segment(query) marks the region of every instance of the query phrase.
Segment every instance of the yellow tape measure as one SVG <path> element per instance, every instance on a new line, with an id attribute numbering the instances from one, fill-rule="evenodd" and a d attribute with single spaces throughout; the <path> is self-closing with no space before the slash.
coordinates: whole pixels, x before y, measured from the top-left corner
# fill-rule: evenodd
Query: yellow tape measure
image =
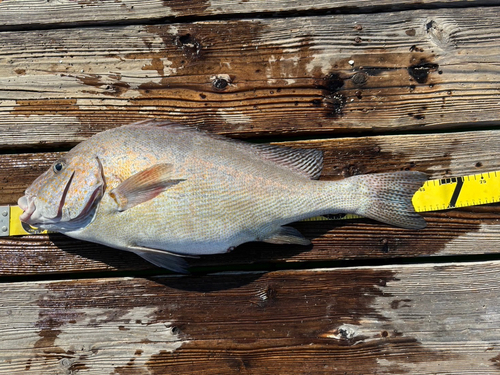
<path id="1" fill-rule="evenodd" d="M 417 212 L 421 212 L 441 210 L 500 202 L 500 171 L 498 172 L 490 172 L 461 177 L 448 178 L 437 180 L 429 180 L 416 192 L 412 200 L 414 207 Z"/>
<path id="2" fill-rule="evenodd" d="M 8 236 L 25 235 L 34 234 L 49 233 L 44 230 L 40 230 L 20 221 L 19 217 L 23 212 L 23 210 L 17 206 L 2 206 L 0 209 L 0 236 Z"/>
<path id="3" fill-rule="evenodd" d="M 428 180 L 414 195 L 412 201 L 416 212 L 422 212 L 441 210 L 500 202 L 500 171 L 491 172 L 476 174 L 463 177 L 455 177 L 436 180 Z M 23 211 L 17 206 L 2 206 L 0 209 L 0 236 L 11 236 L 47 233 L 47 231 L 39 230 L 21 222 L 19 218 Z M 308 221 L 348 219 L 359 218 L 359 216 L 350 214 L 341 214 L 337 215 L 330 215 L 326 217 L 316 217 L 305 220 Z"/>

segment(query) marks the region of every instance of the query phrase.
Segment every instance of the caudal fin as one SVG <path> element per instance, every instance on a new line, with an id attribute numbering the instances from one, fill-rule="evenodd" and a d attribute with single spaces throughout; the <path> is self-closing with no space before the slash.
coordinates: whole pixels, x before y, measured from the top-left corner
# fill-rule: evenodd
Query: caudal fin
<path id="1" fill-rule="evenodd" d="M 419 214 L 415 212 L 412 202 L 412 198 L 414 194 L 428 178 L 425 173 L 409 171 L 401 171 L 392 173 L 384 173 L 351 177 L 359 189 L 361 196 L 359 201 L 360 205 L 356 211 L 357 214 L 366 217 L 392 225 L 409 229 L 421 229 L 426 226 L 426 222 Z"/>

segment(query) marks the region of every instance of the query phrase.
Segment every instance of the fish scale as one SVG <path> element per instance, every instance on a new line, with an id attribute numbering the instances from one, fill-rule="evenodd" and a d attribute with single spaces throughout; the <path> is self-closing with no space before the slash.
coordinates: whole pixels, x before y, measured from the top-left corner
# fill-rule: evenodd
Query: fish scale
<path id="1" fill-rule="evenodd" d="M 267 145 L 257 145 L 233 140 L 165 122 L 146 121 L 113 129 L 100 133 L 76 146 L 32 184 L 18 203 L 24 211 L 21 220 L 38 227 L 63 233 L 69 236 L 136 253 L 154 264 L 180 272 L 186 270 L 186 265 L 180 257 L 222 253 L 248 241 L 262 241 L 279 244 L 310 244 L 296 229 L 284 226 L 291 222 L 323 214 L 352 213 L 411 229 L 422 228 L 426 223 L 413 209 L 411 198 L 427 178 L 423 173 L 406 171 L 391 173 L 356 176 L 339 181 L 317 181 L 323 164 L 322 152 L 315 150 L 297 150 Z"/>

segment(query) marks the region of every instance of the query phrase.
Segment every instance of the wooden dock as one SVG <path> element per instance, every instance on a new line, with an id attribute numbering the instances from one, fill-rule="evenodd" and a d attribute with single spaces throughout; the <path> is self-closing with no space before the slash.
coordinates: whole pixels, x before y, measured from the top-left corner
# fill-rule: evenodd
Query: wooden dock
<path id="1" fill-rule="evenodd" d="M 498 1 L 404 0 L 269 1 L 179 0 L 0 0 L 0 205 L 15 204 L 27 186 L 65 151 L 99 131 L 148 118 L 166 119 L 236 138 L 323 150 L 326 158 L 322 179 L 336 179 L 357 174 L 414 169 L 438 178 L 500 170 L 500 6 Z M 191 260 L 193 275 L 172 275 L 131 254 L 55 234 L 0 238 L 0 374 L 111 374 L 128 375 L 197 374 L 500 374 L 500 205 L 487 205 L 424 214 L 429 226 L 420 231 L 398 229 L 369 220 L 304 222 L 293 224 L 314 244 L 310 247 L 246 244 L 229 254 Z"/>

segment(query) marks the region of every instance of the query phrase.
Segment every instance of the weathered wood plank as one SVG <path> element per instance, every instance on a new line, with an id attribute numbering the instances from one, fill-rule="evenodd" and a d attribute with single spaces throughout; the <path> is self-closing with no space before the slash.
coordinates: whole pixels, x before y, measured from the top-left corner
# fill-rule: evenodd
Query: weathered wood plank
<path id="1" fill-rule="evenodd" d="M 330 0 L 318 2 L 297 0 L 247 1 L 199 0 L 186 2 L 181 0 L 173 0 L 169 1 L 157 0 L 100 1 L 84 0 L 73 1 L 69 0 L 48 1 L 40 0 L 9 0 L 0 2 L 0 30 L 6 30 L 23 27 L 33 28 L 42 26 L 69 26 L 94 24 L 143 22 L 155 20 L 174 19 L 181 17 L 195 18 L 200 17 L 232 16 L 270 13 L 274 14 L 319 11 L 328 12 L 359 12 L 396 10 L 423 7 L 459 7 L 475 5 L 498 5 L 494 0 L 478 0 L 468 1 L 446 0 L 426 0 L 422 1 L 406 0 L 380 0 L 375 3 L 368 0 L 344 0 L 340 1 Z"/>
<path id="2" fill-rule="evenodd" d="M 215 374 L 241 372 L 248 374 L 437 374 L 499 374 L 500 320 L 500 262 L 482 262 L 469 264 L 450 264 L 300 271 L 286 271 L 267 273 L 224 274 L 200 277 L 124 278 L 2 284 L 0 295 L 0 374 L 72 374 L 80 371 L 89 374 Z"/>
<path id="3" fill-rule="evenodd" d="M 388 13 L 231 21 L 207 21 L 188 24 L 155 25 L 13 32 L 3 32 L 0 42 L 3 57 L 0 61 L 0 114 L 1 148 L 7 148 L 56 144 L 73 144 L 100 130 L 149 117 L 165 118 L 236 136 L 287 135 L 413 129 L 426 129 L 486 126 L 499 123 L 499 69 L 500 7 Z"/>
<path id="4" fill-rule="evenodd" d="M 427 213 L 428 228 L 421 231 L 408 231 L 365 220 L 337 222 L 312 222 L 294 224 L 302 233 L 313 241 L 312 248 L 255 244 L 245 244 L 230 254 L 208 257 L 191 261 L 192 266 L 205 266 L 236 265 L 256 263 L 311 262 L 351 259 L 412 257 L 426 255 L 456 255 L 498 253 L 500 249 L 500 214 L 498 205 L 488 205 L 436 213 Z M 354 174 L 381 172 L 409 169 L 427 172 L 433 178 L 439 178 L 500 170 L 500 131 L 476 131 L 458 133 L 366 137 L 288 142 L 280 143 L 289 146 L 322 149 L 325 154 L 325 166 L 322 179 L 333 179 Z M 0 238 L 0 251 L 2 255 L 0 274 L 13 275 L 121 270 L 143 270 L 153 267 L 131 254 L 80 241 L 73 240 L 61 235 Z M 55 160 L 59 157 L 60 153 L 0 155 L 0 204 L 14 204 L 27 186 Z"/>

